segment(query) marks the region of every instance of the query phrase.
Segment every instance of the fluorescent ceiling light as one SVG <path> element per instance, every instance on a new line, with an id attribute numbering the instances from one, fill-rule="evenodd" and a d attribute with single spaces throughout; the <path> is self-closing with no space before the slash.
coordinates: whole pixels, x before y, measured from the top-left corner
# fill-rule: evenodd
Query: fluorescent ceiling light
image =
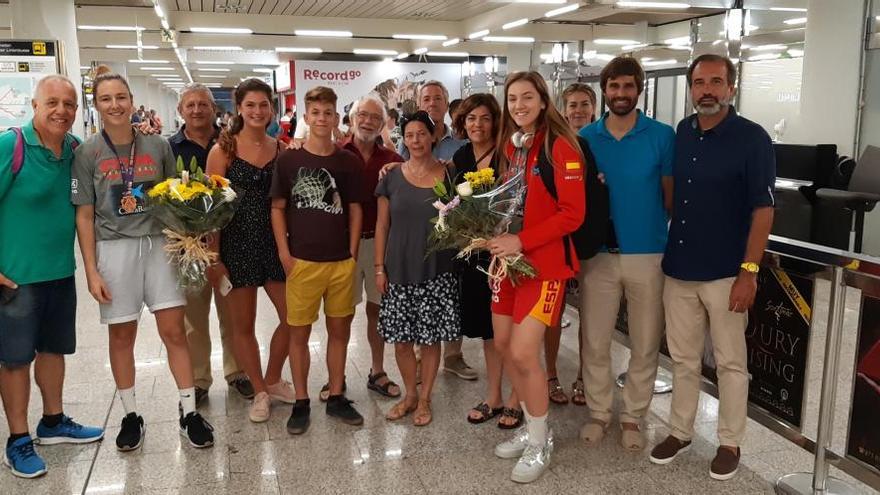
<path id="1" fill-rule="evenodd" d="M 444 35 L 420 34 L 392 34 L 392 38 L 397 39 L 423 40 L 446 40 L 449 38 Z"/>
<path id="2" fill-rule="evenodd" d="M 588 50 L 590 51 L 586 51 L 582 54 L 582 58 L 585 59 L 595 58 L 597 55 L 597 51 L 593 50 Z"/>
<path id="3" fill-rule="evenodd" d="M 106 45 L 106 48 L 111 49 L 135 49 L 135 50 L 140 48 L 154 50 L 152 49 L 157 49 L 160 47 L 153 45 L 144 45 L 140 46 L 136 45 L 119 45 L 113 44 L 115 45 Z"/>
<path id="4" fill-rule="evenodd" d="M 318 48 L 291 47 L 276 47 L 275 51 L 279 53 L 322 53 L 322 49 Z"/>
<path id="5" fill-rule="evenodd" d="M 442 46 L 447 47 L 452 46 L 457 44 L 461 42 L 460 38 L 453 38 L 453 39 L 442 42 Z"/>
<path id="6" fill-rule="evenodd" d="M 797 12 L 806 12 L 809 10 L 806 8 L 784 7 L 771 7 L 770 10 L 773 11 Z"/>
<path id="7" fill-rule="evenodd" d="M 676 64 L 677 60 L 673 59 L 661 60 L 651 60 L 645 61 L 644 58 L 642 62 L 644 66 L 654 66 L 669 65 Z"/>
<path id="8" fill-rule="evenodd" d="M 156 64 L 167 64 L 171 62 L 167 60 L 149 59 L 131 59 L 127 62 L 137 64 L 141 63 Z"/>
<path id="9" fill-rule="evenodd" d="M 491 32 L 487 29 L 483 30 L 482 30 L 469 34 L 468 38 L 471 39 L 478 39 L 483 37 L 489 34 Z"/>
<path id="10" fill-rule="evenodd" d="M 183 80 L 180 76 L 166 75 L 168 74 L 158 75 L 150 75 L 158 80 L 169 81 Z"/>
<path id="11" fill-rule="evenodd" d="M 644 57 L 640 58 L 640 61 L 644 63 L 645 62 L 651 61 L 654 60 L 652 57 Z"/>
<path id="12" fill-rule="evenodd" d="M 691 51 L 692 47 L 689 45 L 668 45 L 666 48 L 668 49 L 684 51 Z"/>
<path id="13" fill-rule="evenodd" d="M 168 30 L 170 29 L 170 25 L 167 20 L 168 19 L 162 18 L 161 17 L 160 23 L 163 29 Z"/>
<path id="14" fill-rule="evenodd" d="M 559 15 L 577 10 L 581 6 L 576 3 L 562 7 L 549 11 L 545 13 L 545 17 L 553 17 Z"/>
<path id="15" fill-rule="evenodd" d="M 466 52 L 440 52 L 430 51 L 425 54 L 429 56 L 440 57 L 467 57 L 470 55 Z"/>
<path id="16" fill-rule="evenodd" d="M 176 69 L 177 68 L 169 67 L 139 67 L 140 70 L 147 71 L 175 71 Z"/>
<path id="17" fill-rule="evenodd" d="M 634 50 L 639 48 L 643 48 L 648 46 L 648 44 L 642 43 L 640 44 L 626 45 L 621 47 L 621 49 L 625 51 L 629 51 Z"/>
<path id="18" fill-rule="evenodd" d="M 804 24 L 808 21 L 806 17 L 802 17 L 800 18 L 795 18 L 789 19 L 784 21 L 785 24 L 790 25 L 799 25 Z"/>
<path id="19" fill-rule="evenodd" d="M 506 30 L 521 26 L 526 24 L 530 21 L 529 20 L 528 18 L 522 18 L 517 20 L 509 22 L 503 25 L 501 29 Z"/>
<path id="20" fill-rule="evenodd" d="M 790 49 L 786 51 L 790 56 L 795 57 L 802 57 L 804 54 L 804 50 L 798 49 Z"/>
<path id="21" fill-rule="evenodd" d="M 233 65 L 234 63 L 235 62 L 229 61 L 196 61 L 194 62 L 198 65 Z"/>
<path id="22" fill-rule="evenodd" d="M 257 68 L 253 69 L 253 72 L 258 73 L 271 73 L 275 70 L 274 69 L 268 68 Z"/>
<path id="23" fill-rule="evenodd" d="M 190 31 L 198 33 L 205 33 L 228 34 L 252 34 L 253 32 L 250 28 L 232 28 L 210 27 L 191 27 Z"/>
<path id="24" fill-rule="evenodd" d="M 197 70 L 200 72 L 229 72 L 232 70 L 228 68 L 198 68 Z"/>
<path id="25" fill-rule="evenodd" d="M 228 77 L 229 76 L 221 75 L 213 75 L 199 74 L 196 76 L 200 79 L 210 78 L 217 79 L 224 79 Z"/>
<path id="26" fill-rule="evenodd" d="M 654 8 L 677 9 L 686 9 L 691 7 L 691 5 L 687 3 L 679 3 L 651 1 L 619 1 L 615 4 L 619 7 L 636 8 Z"/>
<path id="27" fill-rule="evenodd" d="M 95 30 L 118 31 L 134 31 L 145 30 L 145 28 L 140 26 L 121 26 L 99 25 L 80 25 L 76 27 L 80 30 Z"/>
<path id="28" fill-rule="evenodd" d="M 516 3 L 521 3 L 542 4 L 558 4 L 565 3 L 566 0 L 512 0 Z"/>
<path id="29" fill-rule="evenodd" d="M 754 51 L 780 50 L 786 49 L 786 46 L 781 44 L 768 44 L 766 45 L 762 45 L 749 48 Z"/>
<path id="30" fill-rule="evenodd" d="M 605 61 L 609 61 L 615 58 L 615 56 L 610 54 L 600 53 L 599 53 L 592 57 L 590 57 L 600 60 Z"/>
<path id="31" fill-rule="evenodd" d="M 416 55 L 421 55 L 427 53 L 428 49 L 427 47 L 423 47 L 421 48 L 415 49 L 413 53 Z"/>
<path id="32" fill-rule="evenodd" d="M 597 39 L 594 39 L 593 42 L 600 45 L 622 45 L 620 46 L 638 44 L 639 42 L 634 40 L 618 39 L 608 39 L 601 38 Z"/>
<path id="33" fill-rule="evenodd" d="M 771 60 L 780 58 L 782 54 L 776 53 L 766 53 L 768 54 L 763 54 L 752 56 L 747 59 L 750 61 L 754 61 Z"/>
<path id="34" fill-rule="evenodd" d="M 490 42 L 511 43 L 532 43 L 536 40 L 532 37 L 503 36 L 485 36 L 482 40 Z"/>
<path id="35" fill-rule="evenodd" d="M 399 60 L 401 59 L 404 59 L 410 56 L 410 54 L 406 52 L 402 53 L 401 53 L 395 58 Z"/>
<path id="36" fill-rule="evenodd" d="M 192 50 L 216 51 L 241 51 L 243 47 L 237 46 L 194 46 Z"/>
<path id="37" fill-rule="evenodd" d="M 80 70 L 90 70 L 91 68 L 91 66 L 80 66 Z"/>
<path id="38" fill-rule="evenodd" d="M 154 10 L 156 14 L 159 18 L 164 18 L 165 16 L 164 12 L 163 11 L 158 3 L 154 3 Z"/>
<path id="39" fill-rule="evenodd" d="M 680 36 L 682 37 L 677 37 L 664 40 L 664 43 L 670 45 L 689 45 L 691 40 L 689 36 Z"/>
<path id="40" fill-rule="evenodd" d="M 387 55 L 394 56 L 398 55 L 398 52 L 393 50 L 377 49 L 356 48 L 353 51 L 354 54 L 361 55 Z"/>
<path id="41" fill-rule="evenodd" d="M 297 36 L 303 36 L 326 37 L 351 37 L 353 36 L 352 32 L 348 31 L 319 30 L 295 30 L 294 33 Z"/>

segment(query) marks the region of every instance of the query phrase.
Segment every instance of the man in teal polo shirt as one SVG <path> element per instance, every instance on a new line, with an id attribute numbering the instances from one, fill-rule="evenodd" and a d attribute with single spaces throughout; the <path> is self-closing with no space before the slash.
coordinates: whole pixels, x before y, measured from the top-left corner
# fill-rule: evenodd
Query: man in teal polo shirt
<path id="1" fill-rule="evenodd" d="M 581 317 L 585 392 L 591 418 L 581 429 L 581 437 L 590 445 L 601 441 L 612 418 L 613 382 L 611 371 L 611 346 L 621 295 L 626 297 L 631 352 L 619 421 L 622 429 L 621 443 L 625 450 L 640 452 L 645 446 L 642 422 L 651 402 L 664 320 L 662 300 L 664 278 L 661 263 L 667 239 L 667 210 L 671 204 L 673 159 L 675 135 L 671 127 L 647 117 L 635 107 L 644 87 L 645 73 L 635 58 L 618 57 L 608 63 L 600 74 L 600 84 L 610 111 L 598 121 L 582 129 L 579 135 L 588 141 L 609 191 L 611 217 L 617 242 L 582 265 Z"/>
<path id="2" fill-rule="evenodd" d="M 9 428 L 4 461 L 17 477 L 34 478 L 46 473 L 45 463 L 35 451 L 29 432 L 27 416 L 30 391 L 30 364 L 34 361 L 34 374 L 43 399 L 43 416 L 36 429 L 38 444 L 87 443 L 100 440 L 105 432 L 100 428 L 82 426 L 63 414 L 62 393 L 65 363 L 63 355 L 75 352 L 75 326 L 76 294 L 74 282 L 74 252 L 75 212 L 69 198 L 71 185 L 70 168 L 77 139 L 68 133 L 74 122 L 78 105 L 75 86 L 64 76 L 49 76 L 38 82 L 32 101 L 34 120 L 21 127 L 21 138 L 12 129 L 0 134 L 0 390 Z M 24 149 L 20 168 L 13 170 L 14 150 L 20 138 Z"/>

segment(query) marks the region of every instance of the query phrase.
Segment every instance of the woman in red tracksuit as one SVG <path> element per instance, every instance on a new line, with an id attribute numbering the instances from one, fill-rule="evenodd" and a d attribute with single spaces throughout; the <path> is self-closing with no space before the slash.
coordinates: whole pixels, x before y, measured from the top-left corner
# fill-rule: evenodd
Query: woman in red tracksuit
<path id="1" fill-rule="evenodd" d="M 496 346 L 504 358 L 515 391 L 521 401 L 527 422 L 512 439 L 496 446 L 495 455 L 504 458 L 519 458 L 510 478 L 514 481 L 527 483 L 538 479 L 548 465 L 553 446 L 552 433 L 547 426 L 548 400 L 546 375 L 540 360 L 546 327 L 557 323 L 564 305 L 565 282 L 576 274 L 579 264 L 565 261 L 578 259 L 569 235 L 582 224 L 585 214 L 584 159 L 575 135 L 553 104 L 545 81 L 538 72 L 517 72 L 509 76 L 505 85 L 505 99 L 498 149 L 505 149 L 501 169 L 524 165 L 526 188 L 522 231 L 498 235 L 488 243 L 491 253 L 496 256 L 523 254 L 537 271 L 536 278 L 521 280 L 515 287 L 506 279 L 493 297 L 492 309 Z M 537 164 L 541 147 L 551 162 L 558 200 L 553 198 L 542 181 Z M 516 147 L 528 148 L 525 165 L 514 161 Z"/>

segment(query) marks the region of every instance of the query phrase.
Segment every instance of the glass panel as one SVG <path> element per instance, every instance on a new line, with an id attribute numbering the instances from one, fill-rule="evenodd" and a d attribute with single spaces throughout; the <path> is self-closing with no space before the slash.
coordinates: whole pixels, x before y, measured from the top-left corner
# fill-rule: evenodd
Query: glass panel
<path id="1" fill-rule="evenodd" d="M 801 92 L 802 58 L 791 58 L 750 62 L 742 64 L 742 74 L 739 110 L 746 117 L 758 123 L 778 142 L 783 142 L 786 122 L 798 118 Z"/>

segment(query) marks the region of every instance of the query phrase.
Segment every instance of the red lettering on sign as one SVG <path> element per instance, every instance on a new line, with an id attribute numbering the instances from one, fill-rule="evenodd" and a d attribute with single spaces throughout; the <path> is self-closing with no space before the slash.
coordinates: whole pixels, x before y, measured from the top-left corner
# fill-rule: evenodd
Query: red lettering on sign
<path id="1" fill-rule="evenodd" d="M 304 69 L 303 73 L 303 77 L 305 80 L 342 81 L 347 81 L 359 78 L 363 74 L 358 70 L 351 70 L 338 72 L 332 71 L 323 71 L 311 69 Z"/>

